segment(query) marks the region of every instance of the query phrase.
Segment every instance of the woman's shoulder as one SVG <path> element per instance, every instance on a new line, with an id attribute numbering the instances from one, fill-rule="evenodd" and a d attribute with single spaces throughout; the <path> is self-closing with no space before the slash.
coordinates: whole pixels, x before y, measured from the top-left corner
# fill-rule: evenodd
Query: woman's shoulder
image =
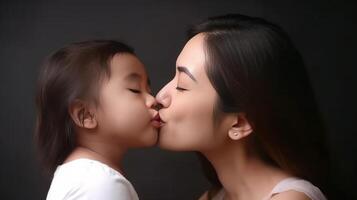
<path id="1" fill-rule="evenodd" d="M 288 191 L 282 192 L 274 195 L 269 199 L 271 200 L 312 200 L 304 193 L 292 190 L 290 190 Z"/>
<path id="2" fill-rule="evenodd" d="M 223 199 L 224 194 L 224 190 L 221 188 L 215 188 L 208 190 L 203 193 L 199 198 L 199 200 L 219 200 Z"/>
<path id="3" fill-rule="evenodd" d="M 306 180 L 293 177 L 291 177 L 283 180 L 278 183 L 273 189 L 269 196 L 274 200 L 287 199 L 300 200 L 326 200 L 326 198 L 320 190 L 319 188 L 314 185 L 310 182 Z"/>
<path id="4" fill-rule="evenodd" d="M 318 187 L 314 186 L 313 184 L 306 180 L 293 177 L 291 177 L 282 180 L 275 186 L 268 196 L 265 197 L 264 200 L 287 200 L 285 199 L 294 200 L 326 200 L 326 198 L 323 194 Z M 202 194 L 199 200 L 222 200 L 224 196 L 224 189 L 218 190 L 209 190 Z"/>
<path id="5" fill-rule="evenodd" d="M 205 191 L 199 198 L 198 200 L 209 200 L 208 195 L 208 191 Z"/>

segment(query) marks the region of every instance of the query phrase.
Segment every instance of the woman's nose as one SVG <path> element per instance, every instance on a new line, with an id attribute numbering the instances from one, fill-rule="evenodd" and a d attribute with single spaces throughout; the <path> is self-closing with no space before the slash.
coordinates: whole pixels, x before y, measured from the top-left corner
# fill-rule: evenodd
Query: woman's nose
<path id="1" fill-rule="evenodd" d="M 156 96 L 156 99 L 159 104 L 162 104 L 160 105 L 162 108 L 166 108 L 170 106 L 171 102 L 171 97 L 170 90 L 172 85 L 172 81 L 170 82 L 163 87 Z"/>

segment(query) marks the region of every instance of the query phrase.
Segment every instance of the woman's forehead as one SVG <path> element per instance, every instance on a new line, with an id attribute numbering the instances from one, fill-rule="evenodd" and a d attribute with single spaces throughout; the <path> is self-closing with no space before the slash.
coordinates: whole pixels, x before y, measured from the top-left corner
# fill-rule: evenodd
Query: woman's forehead
<path id="1" fill-rule="evenodd" d="M 198 34 L 192 38 L 188 41 L 183 49 L 177 59 L 176 66 L 180 66 L 185 67 L 193 74 L 198 74 L 204 71 L 203 68 L 205 61 L 205 55 L 204 48 L 203 44 L 204 40 L 203 34 Z"/>

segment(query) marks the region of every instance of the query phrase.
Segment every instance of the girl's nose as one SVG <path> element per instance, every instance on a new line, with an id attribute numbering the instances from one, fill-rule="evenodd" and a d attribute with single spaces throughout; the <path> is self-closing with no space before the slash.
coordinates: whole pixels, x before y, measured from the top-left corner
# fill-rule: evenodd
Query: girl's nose
<path id="1" fill-rule="evenodd" d="M 170 89 L 172 85 L 173 82 L 172 81 L 170 82 L 162 88 L 156 96 L 156 99 L 158 103 L 159 103 L 161 108 L 166 108 L 170 106 L 171 102 L 171 98 Z"/>
<path id="2" fill-rule="evenodd" d="M 158 104 L 155 98 L 156 97 L 151 96 L 153 95 L 148 94 L 146 100 L 146 105 L 148 108 L 152 108 L 156 109 L 155 108 L 157 105 Z"/>

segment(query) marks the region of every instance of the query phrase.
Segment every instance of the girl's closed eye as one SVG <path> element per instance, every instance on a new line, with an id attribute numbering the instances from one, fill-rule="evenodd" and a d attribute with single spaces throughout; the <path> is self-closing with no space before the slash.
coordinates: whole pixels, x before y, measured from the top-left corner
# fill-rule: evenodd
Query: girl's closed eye
<path id="1" fill-rule="evenodd" d="M 134 93 L 139 94 L 142 92 L 138 89 L 136 89 L 128 88 L 128 90 Z"/>

